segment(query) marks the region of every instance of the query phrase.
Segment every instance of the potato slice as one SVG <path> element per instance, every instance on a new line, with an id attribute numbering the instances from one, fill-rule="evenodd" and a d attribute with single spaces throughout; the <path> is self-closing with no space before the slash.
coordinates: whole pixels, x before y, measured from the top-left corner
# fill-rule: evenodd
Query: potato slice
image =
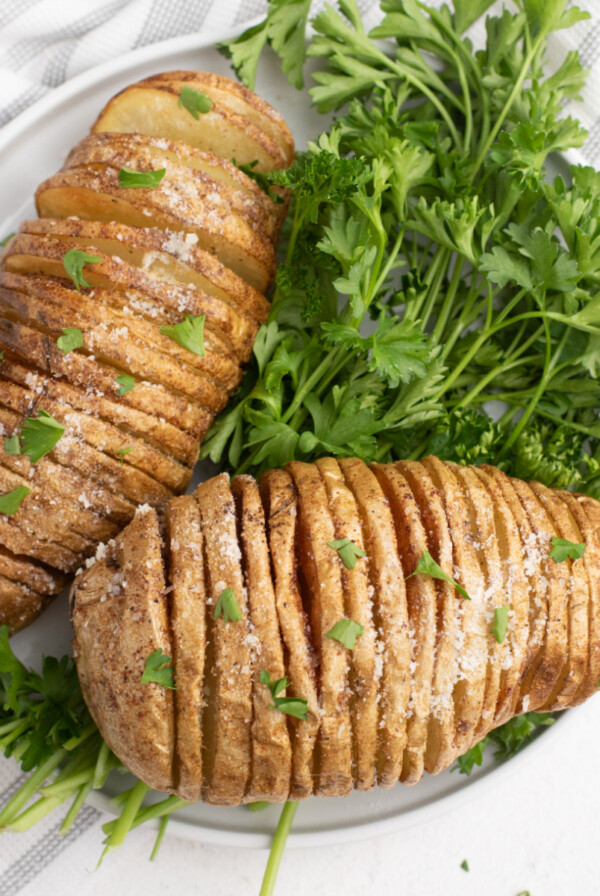
<path id="1" fill-rule="evenodd" d="M 258 236 L 273 243 L 277 241 L 281 219 L 278 207 L 259 186 L 231 163 L 212 155 L 206 155 L 196 150 L 195 165 L 189 164 L 194 157 L 194 150 L 184 145 L 162 139 L 154 139 L 140 134 L 130 135 L 104 134 L 88 136 L 71 150 L 62 171 L 96 165 L 115 170 L 119 173 L 121 169 L 147 172 L 166 169 L 160 184 L 168 189 L 176 185 L 178 191 L 185 185 L 185 195 L 192 195 L 209 208 L 225 210 L 227 215 L 237 215 L 248 222 Z"/>
<path id="2" fill-rule="evenodd" d="M 404 752 L 401 779 L 405 784 L 416 784 L 422 777 L 423 773 L 430 713 L 436 636 L 436 620 L 437 610 L 434 580 L 426 576 L 412 576 L 427 544 L 426 534 L 414 495 L 398 467 L 391 464 L 374 464 L 372 468 L 386 497 L 393 515 L 400 558 L 406 582 L 406 595 L 409 623 L 409 636 L 413 668 L 406 747 Z"/>
<path id="3" fill-rule="evenodd" d="M 489 645 L 489 627 L 483 595 L 485 588 L 485 578 L 473 545 L 475 535 L 468 504 L 460 484 L 448 466 L 435 457 L 428 457 L 421 461 L 429 473 L 434 484 L 440 490 L 453 547 L 453 569 L 444 571 L 453 576 L 469 595 L 470 600 L 466 600 L 455 590 L 457 629 L 457 650 L 459 665 L 455 696 L 455 718 L 456 736 L 455 745 L 459 756 L 474 744 L 484 705 Z"/>
<path id="4" fill-rule="evenodd" d="M 149 81 L 155 85 L 167 85 L 180 91 L 182 86 L 186 84 L 210 96 L 214 103 L 220 103 L 242 116 L 246 117 L 259 128 L 267 132 L 277 144 L 285 160 L 285 167 L 294 161 L 294 144 L 292 135 L 285 121 L 278 112 L 261 97 L 235 80 L 215 73 L 192 71 L 175 71 L 155 74 L 146 79 L 144 83 Z"/>
<path id="5" fill-rule="evenodd" d="M 500 555 L 505 601 L 510 604 L 506 641 L 510 655 L 510 664 L 507 659 L 501 666 L 499 694 L 494 721 L 494 727 L 506 721 L 514 715 L 519 697 L 519 690 L 527 659 L 530 617 L 529 590 L 523 566 L 523 545 L 515 518 L 497 482 L 484 470 L 478 467 L 471 468 L 486 489 L 491 500 Z"/>
<path id="6" fill-rule="evenodd" d="M 307 700 L 307 721 L 288 718 L 292 747 L 292 780 L 289 798 L 295 800 L 306 798 L 313 793 L 313 781 L 316 776 L 314 751 L 320 722 L 320 712 L 316 680 L 316 665 L 307 616 L 303 607 L 299 588 L 296 550 L 298 497 L 291 476 L 283 470 L 272 470 L 261 476 L 260 491 L 265 511 L 278 617 L 284 645 L 286 674 L 291 683 L 287 693 Z"/>
<path id="7" fill-rule="evenodd" d="M 0 574 L 5 578 L 22 585 L 39 595 L 50 597 L 59 593 L 66 586 L 67 578 L 59 572 L 32 561 L 25 557 L 16 555 L 0 546 Z"/>
<path id="8" fill-rule="evenodd" d="M 204 315 L 206 331 L 203 341 L 205 355 L 200 356 L 184 351 L 188 363 L 192 363 L 226 382 L 225 376 L 237 373 L 237 357 L 247 352 L 247 346 L 254 336 L 257 328 L 230 305 L 211 296 L 206 296 L 195 288 L 169 283 L 134 266 L 116 256 L 107 256 L 94 247 L 65 238 L 58 239 L 42 236 L 23 234 L 13 238 L 3 258 L 4 269 L 15 274 L 29 274 L 63 278 L 57 287 L 72 286 L 66 274 L 62 258 L 68 250 L 79 248 L 100 260 L 85 267 L 85 277 L 92 286 L 121 291 L 135 289 L 178 314 L 178 320 L 183 320 L 186 315 Z M 160 346 L 169 344 L 156 326 L 148 328 L 147 324 L 144 332 L 150 332 L 152 340 Z M 129 324 L 133 325 L 130 315 Z"/>
<path id="9" fill-rule="evenodd" d="M 265 516 L 256 482 L 251 476 L 237 476 L 231 486 L 235 501 L 250 617 L 248 634 L 253 674 L 252 769 L 249 787 L 245 796 L 247 802 L 266 800 L 273 802 L 284 802 L 289 794 L 291 775 L 291 747 L 285 714 L 271 709 L 271 692 L 259 682 L 261 670 L 267 670 L 274 681 L 285 676 L 283 649 L 280 634 L 266 533 Z"/>
<path id="10" fill-rule="evenodd" d="M 250 776 L 251 766 L 252 676 L 250 650 L 248 640 L 248 608 L 242 570 L 234 501 L 227 474 L 222 474 L 199 485 L 195 492 L 200 512 L 204 547 L 208 619 L 207 639 L 214 641 L 215 692 L 212 696 L 213 705 L 207 706 L 203 719 L 214 726 L 214 749 L 208 748 L 206 756 L 204 801 L 215 804 L 234 805 L 242 801 Z M 228 588 L 232 588 L 242 616 L 241 621 L 225 621 L 223 615 L 215 620 L 213 615 L 219 596 Z"/>
<path id="11" fill-rule="evenodd" d="M 547 702 L 547 706 L 557 710 L 571 705 L 586 676 L 589 652 L 588 607 L 590 599 L 588 574 L 584 563 L 580 560 L 573 561 L 568 558 L 560 564 L 568 576 L 566 588 L 567 603 L 568 649 L 568 658 L 555 687 Z M 549 489 L 537 482 L 529 482 L 530 487 L 544 508 L 554 524 L 558 537 L 577 543 L 579 531 L 565 504 Z"/>
<path id="12" fill-rule="evenodd" d="M 411 679 L 410 671 L 411 655 L 404 575 L 400 562 L 394 524 L 389 505 L 373 473 L 358 459 L 345 458 L 338 460 L 346 482 L 352 492 L 360 512 L 369 564 L 370 585 L 374 590 L 374 620 L 381 639 L 382 674 L 379 683 L 380 702 L 377 777 L 379 786 L 389 788 L 399 780 L 402 769 L 403 753 L 406 745 Z"/>
<path id="13" fill-rule="evenodd" d="M 336 551 L 327 544 L 335 539 L 336 533 L 328 507 L 327 493 L 317 467 L 312 464 L 293 462 L 286 466 L 293 479 L 298 496 L 298 549 L 301 587 L 305 589 L 304 604 L 310 606 L 312 636 L 318 659 L 321 718 L 317 747 L 318 762 L 315 789 L 317 795 L 342 796 L 352 790 L 352 748 L 347 671 L 348 664 L 347 649 L 337 640 L 327 637 L 327 633 L 345 616 L 340 559 Z"/>
<path id="14" fill-rule="evenodd" d="M 168 580 L 171 588 L 170 601 L 175 685 L 176 741 L 175 790 L 180 797 L 191 802 L 200 800 L 203 782 L 202 763 L 203 740 L 202 719 L 206 632 L 206 593 L 204 572 L 203 541 L 198 504 L 192 495 L 185 495 L 172 500 L 167 504 L 166 516 L 168 555 Z"/>
<path id="15" fill-rule="evenodd" d="M 175 737 L 174 701 L 172 691 L 157 682 L 141 683 L 148 658 L 158 650 L 171 658 L 172 650 L 168 621 L 168 599 L 165 595 L 165 583 L 157 516 L 153 510 L 139 513 L 114 542 L 99 552 L 97 562 L 75 581 L 72 592 L 72 619 L 75 633 L 73 648 L 82 689 L 87 705 L 107 744 L 131 772 L 157 790 L 173 791 L 172 771 Z"/>
<path id="16" fill-rule="evenodd" d="M 64 325 L 82 330 L 83 350 L 92 354 L 113 367 L 113 379 L 124 371 L 136 377 L 157 381 L 161 385 L 185 395 L 199 403 L 214 414 L 225 404 L 227 396 L 223 388 L 203 374 L 184 367 L 180 362 L 166 355 L 161 355 L 149 346 L 132 337 L 128 326 L 118 327 L 110 326 L 108 321 L 96 324 L 78 312 L 70 312 L 56 304 L 44 303 L 25 293 L 0 287 L 0 308 L 3 317 L 19 325 L 32 323 L 43 332 L 48 332 L 55 345 Z"/>
<path id="17" fill-rule="evenodd" d="M 266 298 L 217 260 L 214 256 L 198 247 L 196 235 L 143 227 L 132 227 L 116 222 L 102 222 L 67 218 L 63 219 L 36 219 L 23 222 L 19 228 L 19 233 L 73 240 L 84 245 L 92 246 L 106 255 L 115 256 L 165 281 L 194 286 L 200 291 L 231 305 L 255 323 L 262 324 L 268 317 L 270 306 Z"/>
<path id="18" fill-rule="evenodd" d="M 505 590 L 499 546 L 496 532 L 493 506 L 490 496 L 472 468 L 452 463 L 447 464 L 461 484 L 469 511 L 471 526 L 474 535 L 472 546 L 484 575 L 484 587 L 480 594 L 488 635 L 488 659 L 485 689 L 480 721 L 474 736 L 476 741 L 481 740 L 494 724 L 497 706 L 501 697 L 500 687 L 502 671 L 512 660 L 507 636 L 499 644 L 492 633 L 496 610 L 508 606 L 508 613 L 513 612 L 510 596 Z"/>
<path id="19" fill-rule="evenodd" d="M 437 598 L 435 657 L 432 685 L 431 706 L 424 764 L 428 773 L 435 774 L 449 766 L 457 754 L 455 747 L 455 709 L 454 698 L 455 686 L 459 679 L 459 660 L 456 647 L 458 640 L 456 591 L 449 582 L 431 579 Z M 424 466 L 414 461 L 404 461 L 396 464 L 411 489 L 420 512 L 422 525 L 426 534 L 425 547 L 443 570 L 453 569 L 452 541 L 440 496 Z M 423 576 L 423 583 L 431 580 Z"/>
<path id="20" fill-rule="evenodd" d="M 99 364 L 95 358 L 75 352 L 65 355 L 56 345 L 56 341 L 43 333 L 12 321 L 0 319 L 0 344 L 5 351 L 5 356 L 14 356 L 31 364 L 35 364 L 38 369 L 55 377 L 61 377 L 79 387 L 117 397 L 119 386 L 115 376 L 123 372 Z M 164 420 L 190 432 L 201 439 L 212 422 L 213 414 L 162 386 L 144 381 L 136 381 L 135 389 L 120 398 L 120 402 L 153 415 L 159 406 Z"/>
<path id="21" fill-rule="evenodd" d="M 377 757 L 377 742 L 378 718 L 377 693 L 378 677 L 377 673 L 376 634 L 373 618 L 373 609 L 369 583 L 368 558 L 358 560 L 353 570 L 341 566 L 345 616 L 363 626 L 364 632 L 356 640 L 354 648 L 347 654 L 350 666 L 349 691 L 350 711 L 352 724 L 353 780 L 354 786 L 360 790 L 371 790 L 375 785 L 375 773 Z M 327 490 L 330 511 L 334 524 L 336 541 L 347 537 L 361 550 L 365 549 L 360 517 L 354 497 L 346 485 L 339 465 L 334 458 L 321 458 L 316 463 Z"/>
<path id="22" fill-rule="evenodd" d="M 12 635 L 29 625 L 40 615 L 50 602 L 50 598 L 31 589 L 28 585 L 20 583 L 0 573 L 0 626 L 8 625 Z M 2 564 L 0 564 L 0 570 L 2 570 Z"/>
<path id="23" fill-rule="evenodd" d="M 577 544 L 586 543 L 584 557 L 576 561 L 574 565 L 583 564 L 587 572 L 590 591 L 588 607 L 588 621 L 589 645 L 587 673 L 573 701 L 574 705 L 582 702 L 597 691 L 600 678 L 600 515 L 596 501 L 580 494 L 576 496 L 564 491 L 554 491 L 554 493 L 568 508 L 577 534 L 575 540 Z"/>
<path id="24" fill-rule="evenodd" d="M 568 660 L 568 601 L 569 573 L 564 564 L 558 564 L 549 558 L 552 549 L 551 538 L 557 535 L 556 527 L 527 484 L 511 478 L 510 482 L 528 516 L 533 532 L 538 538 L 533 548 L 526 546 L 526 552 L 537 567 L 535 575 L 542 575 L 547 581 L 548 616 L 543 651 L 539 665 L 529 686 L 530 708 L 543 707 L 552 694 L 562 671 Z"/>
<path id="25" fill-rule="evenodd" d="M 285 167 L 293 161 L 293 144 L 288 128 L 275 112 L 252 94 L 239 93 L 240 85 L 226 78 L 202 72 L 172 72 L 149 78 L 128 87 L 111 99 L 93 125 L 92 132 L 140 133 L 180 141 L 227 159 L 235 158 L 239 164 L 248 164 L 257 159 L 257 169 L 262 171 Z M 196 120 L 187 110 L 179 105 L 179 97 L 184 84 L 210 97 L 212 101 L 210 109 Z"/>
<path id="26" fill-rule="evenodd" d="M 275 252 L 272 243 L 256 234 L 246 220 L 221 208 L 208 205 L 196 195 L 187 196 L 180 182 L 162 182 L 157 188 L 123 189 L 119 184 L 117 170 L 89 166 L 61 172 L 49 178 L 38 187 L 35 195 L 37 214 L 43 218 L 63 218 L 72 216 L 99 221 L 119 221 L 127 225 L 142 227 L 156 227 L 160 229 L 195 234 L 200 248 L 214 255 L 224 264 L 262 293 L 266 291 L 273 279 L 276 265 Z"/>

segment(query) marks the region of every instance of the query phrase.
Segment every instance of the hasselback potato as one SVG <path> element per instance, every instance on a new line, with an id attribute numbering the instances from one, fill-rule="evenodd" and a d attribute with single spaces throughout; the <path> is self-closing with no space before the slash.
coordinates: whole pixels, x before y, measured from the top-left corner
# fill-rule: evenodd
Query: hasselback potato
<path id="1" fill-rule="evenodd" d="M 593 499 L 512 479 L 496 468 L 460 466 L 432 458 L 367 467 L 361 460 L 324 458 L 313 464 L 297 462 L 265 474 L 258 485 L 250 476 L 218 476 L 201 484 L 194 494 L 169 500 L 164 531 L 153 507 L 141 507 L 128 527 L 100 550 L 74 584 L 71 598 L 75 655 L 84 696 L 105 741 L 127 767 L 154 788 L 222 805 L 259 800 L 279 801 L 417 782 L 425 772 L 436 774 L 495 727 L 523 711 L 563 709 L 581 702 L 596 691 L 600 674 L 600 504 Z"/>
<path id="2" fill-rule="evenodd" d="M 288 166 L 294 158 L 294 146 L 288 127 L 269 105 L 230 79 L 203 72 L 177 72 L 156 75 L 128 88 L 106 104 L 91 133 L 72 149 L 61 171 L 48 178 L 35 192 L 39 220 L 24 221 L 4 250 L 0 275 L 0 450 L 0 625 L 8 623 L 13 633 L 31 622 L 77 568 L 132 518 L 138 505 L 146 503 L 161 511 L 169 497 L 186 490 L 206 432 L 240 382 L 243 365 L 249 360 L 257 330 L 267 317 L 270 305 L 264 295 L 274 277 L 279 229 L 287 209 L 287 191 L 269 195 L 237 165 L 257 165 L 261 171 Z"/>

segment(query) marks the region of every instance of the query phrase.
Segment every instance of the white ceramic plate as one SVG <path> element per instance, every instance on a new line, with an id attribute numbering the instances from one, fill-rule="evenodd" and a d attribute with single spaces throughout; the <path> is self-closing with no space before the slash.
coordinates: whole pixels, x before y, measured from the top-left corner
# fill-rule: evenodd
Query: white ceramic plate
<path id="1" fill-rule="evenodd" d="M 123 87 L 155 72 L 179 69 L 203 69 L 231 75 L 227 61 L 213 48 L 215 43 L 231 35 L 200 34 L 178 38 L 137 50 L 74 78 L 19 116 L 0 132 L 0 208 L 5 218 L 0 225 L 0 238 L 9 233 L 26 217 L 36 217 L 32 196 L 38 184 L 60 168 L 70 148 L 84 137 L 105 102 Z M 295 847 L 347 842 L 397 830 L 436 815 L 478 794 L 483 788 L 498 785 L 524 763 L 532 760 L 550 739 L 566 728 L 566 717 L 540 736 L 511 762 L 497 767 L 490 758 L 469 778 L 448 771 L 436 777 L 427 777 L 414 788 L 398 786 L 391 790 L 354 794 L 342 799 L 309 799 L 299 807 L 288 845 Z M 177 813 L 170 822 L 170 831 L 204 842 L 261 848 L 268 847 L 279 811 L 276 806 L 256 814 L 244 808 L 230 809 L 199 804 Z M 284 115 L 300 148 L 327 126 L 327 120 L 311 109 L 308 94 L 289 87 L 274 57 L 265 55 L 257 83 L 256 91 Z M 60 655 L 70 651 L 71 632 L 64 597 L 58 598 L 41 619 L 13 639 L 14 648 L 24 662 L 38 666 L 42 655 Z M 112 812 L 109 801 L 111 790 L 92 797 L 92 804 Z M 195 478 L 205 478 L 209 472 L 205 464 Z"/>

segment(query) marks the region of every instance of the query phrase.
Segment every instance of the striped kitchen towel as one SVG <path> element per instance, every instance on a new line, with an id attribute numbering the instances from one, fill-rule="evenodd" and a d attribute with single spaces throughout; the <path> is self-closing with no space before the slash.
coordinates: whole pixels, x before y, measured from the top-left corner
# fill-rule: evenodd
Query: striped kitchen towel
<path id="1" fill-rule="evenodd" d="M 0 127 L 68 79 L 90 67 L 122 55 L 135 48 L 180 35 L 216 33 L 239 26 L 264 13 L 267 0 L 76 0 L 0 0 Z M 68 835 L 61 840 L 56 836 L 60 822 L 50 816 L 28 834 L 2 837 L 0 849 L 0 896 L 14 896 L 18 893 L 100 893 L 105 883 L 92 884 L 88 872 L 100 850 L 102 813 L 87 805 Z M 589 131 L 589 139 L 580 153 L 580 160 L 600 167 L 600 0 L 579 0 L 579 6 L 590 11 L 592 19 L 553 37 L 550 65 L 575 48 L 590 71 L 583 101 L 566 110 L 580 118 Z M 15 763 L 0 757 L 0 805 L 5 803 L 23 780 Z M 376 24 L 379 5 L 373 0 L 357 0 L 367 26 Z M 477 24 L 472 31 L 475 45 L 482 39 L 482 24 Z M 319 0 L 312 5 L 315 12 L 324 4 Z M 110 892 L 121 892 L 109 886 Z"/>

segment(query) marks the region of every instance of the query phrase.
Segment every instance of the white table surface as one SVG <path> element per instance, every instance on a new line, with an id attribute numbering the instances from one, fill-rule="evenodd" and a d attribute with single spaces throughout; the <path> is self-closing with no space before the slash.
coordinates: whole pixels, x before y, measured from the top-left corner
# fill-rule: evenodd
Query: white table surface
<path id="1" fill-rule="evenodd" d="M 392 896 L 515 896 L 525 890 L 533 896 L 589 896 L 600 892 L 598 861 L 598 796 L 600 792 L 600 698 L 589 701 L 535 759 L 522 767 L 499 787 L 477 794 L 472 801 L 453 810 L 451 806 L 439 817 L 398 833 L 358 843 L 324 848 L 287 850 L 276 889 L 277 896 L 333 894 Z M 167 834 L 157 862 L 146 861 L 154 841 L 154 831 L 139 829 L 131 834 L 123 848 L 107 857 L 99 870 L 94 871 L 100 852 L 101 834 L 99 822 L 79 838 L 77 845 L 61 854 L 19 894 L 23 896 L 82 896 L 81 875 L 73 873 L 73 862 L 89 870 L 84 889 L 85 896 L 205 896 L 258 896 L 267 851 L 205 846 Z M 465 873 L 459 865 L 466 857 L 471 871 Z"/>

